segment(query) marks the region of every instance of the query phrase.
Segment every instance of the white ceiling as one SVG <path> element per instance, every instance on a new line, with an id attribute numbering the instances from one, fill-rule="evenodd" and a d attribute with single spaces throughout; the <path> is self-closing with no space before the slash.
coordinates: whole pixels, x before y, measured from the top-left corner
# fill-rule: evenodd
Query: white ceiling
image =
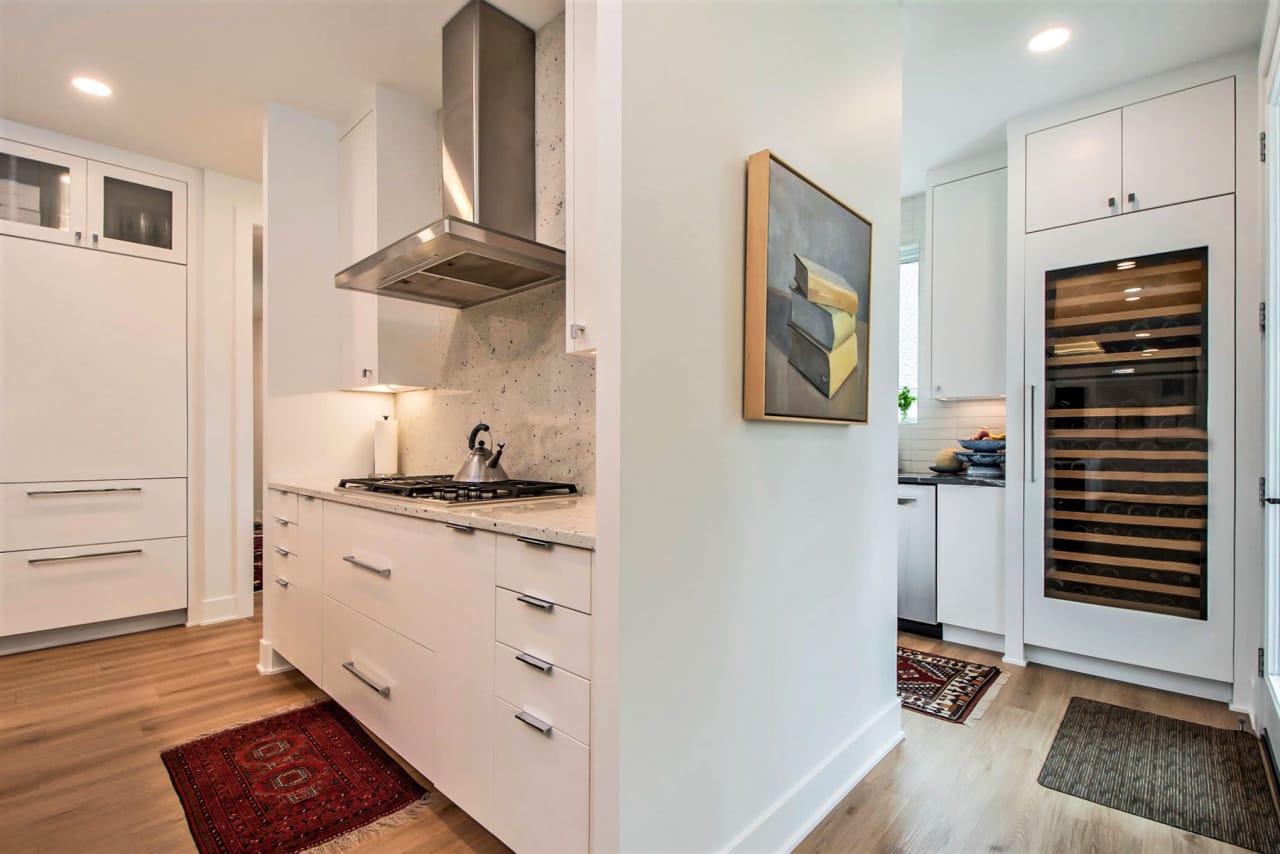
<path id="1" fill-rule="evenodd" d="M 927 170 L 1004 146 L 1004 123 L 1016 116 L 1186 64 L 1259 44 L 1266 4 L 1264 0 L 1218 0 L 1143 2 L 970 2 L 963 0 L 930 3 L 908 0 L 904 12 L 903 196 L 922 191 Z M 1031 54 L 1025 47 L 1031 35 L 1053 24 L 1071 27 L 1072 39 L 1062 48 L 1050 54 Z"/>
<path id="2" fill-rule="evenodd" d="M 0 0 L 0 116 L 177 162 L 258 180 L 261 172 L 261 118 L 267 101 L 280 101 L 340 123 L 350 119 L 372 84 L 387 85 L 439 105 L 441 29 L 464 0 L 344 0 L 340 2 L 169 0 L 162 2 L 67 2 Z M 565 0 L 496 0 L 496 5 L 536 29 L 562 10 Z M 97 77 L 115 88 L 111 98 L 95 99 L 71 89 L 69 79 L 77 75 Z"/>

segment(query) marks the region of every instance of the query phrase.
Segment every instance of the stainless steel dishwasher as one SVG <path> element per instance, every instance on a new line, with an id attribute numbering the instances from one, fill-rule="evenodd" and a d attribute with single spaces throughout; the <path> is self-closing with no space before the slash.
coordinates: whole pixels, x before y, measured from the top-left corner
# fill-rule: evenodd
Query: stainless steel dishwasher
<path id="1" fill-rule="evenodd" d="M 898 484 L 898 618 L 900 630 L 941 638 L 941 627 L 937 620 L 937 574 L 936 489 L 933 485 Z"/>

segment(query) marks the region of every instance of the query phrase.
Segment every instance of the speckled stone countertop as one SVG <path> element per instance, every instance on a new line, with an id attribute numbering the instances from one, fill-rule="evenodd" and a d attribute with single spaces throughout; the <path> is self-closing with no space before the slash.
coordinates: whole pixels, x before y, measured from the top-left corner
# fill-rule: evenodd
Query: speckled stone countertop
<path id="1" fill-rule="evenodd" d="M 499 533 L 533 538 L 579 548 L 595 549 L 595 505 L 592 497 L 552 498 L 523 502 L 483 506 L 439 507 L 397 498 L 339 491 L 329 486 L 280 482 L 272 482 L 267 485 L 271 488 L 350 505 L 442 522 L 452 522 Z"/>
<path id="2" fill-rule="evenodd" d="M 921 473 L 899 472 L 898 479 L 899 484 L 938 485 L 944 484 L 949 485 L 1005 487 L 1005 480 L 1001 478 L 973 477 L 962 474 L 939 474 L 933 473 L 927 474 Z"/>

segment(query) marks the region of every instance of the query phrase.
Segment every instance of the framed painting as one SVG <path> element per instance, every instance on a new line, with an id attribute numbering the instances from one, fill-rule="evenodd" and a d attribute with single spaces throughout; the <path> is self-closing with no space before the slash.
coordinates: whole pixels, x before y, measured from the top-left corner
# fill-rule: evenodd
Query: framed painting
<path id="1" fill-rule="evenodd" d="M 752 155 L 748 160 L 744 354 L 744 418 L 751 420 L 778 420 L 849 424 L 866 422 L 868 405 L 870 285 L 872 223 L 766 150 Z"/>

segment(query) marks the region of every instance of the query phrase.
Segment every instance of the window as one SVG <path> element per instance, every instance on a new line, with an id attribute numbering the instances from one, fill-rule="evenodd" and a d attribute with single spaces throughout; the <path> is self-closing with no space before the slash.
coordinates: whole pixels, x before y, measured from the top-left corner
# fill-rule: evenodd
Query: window
<path id="1" fill-rule="evenodd" d="M 897 389 L 908 388 L 911 394 L 918 397 L 919 389 L 919 246 L 914 244 L 900 248 L 899 368 Z M 917 420 L 918 402 L 913 402 L 905 420 L 910 423 Z"/>

